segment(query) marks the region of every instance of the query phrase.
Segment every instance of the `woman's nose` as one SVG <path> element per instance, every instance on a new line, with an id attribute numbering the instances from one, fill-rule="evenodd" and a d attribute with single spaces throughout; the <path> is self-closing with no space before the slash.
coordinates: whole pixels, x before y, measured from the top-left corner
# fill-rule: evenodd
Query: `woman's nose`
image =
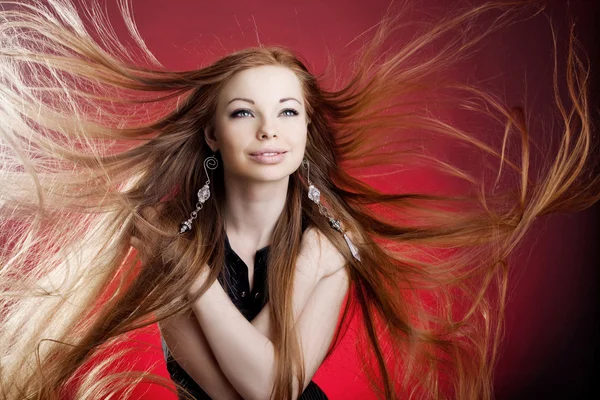
<path id="1" fill-rule="evenodd" d="M 277 134 L 276 129 L 274 125 L 271 121 L 266 120 L 261 123 L 261 124 L 258 130 L 258 138 L 261 139 L 266 139 L 271 138 L 278 135 Z"/>

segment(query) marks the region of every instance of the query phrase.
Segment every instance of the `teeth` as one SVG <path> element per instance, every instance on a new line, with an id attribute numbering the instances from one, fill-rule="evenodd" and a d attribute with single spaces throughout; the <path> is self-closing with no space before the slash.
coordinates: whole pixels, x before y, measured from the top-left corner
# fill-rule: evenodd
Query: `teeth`
<path id="1" fill-rule="evenodd" d="M 280 153 L 262 153 L 263 156 L 273 156 L 278 154 Z"/>

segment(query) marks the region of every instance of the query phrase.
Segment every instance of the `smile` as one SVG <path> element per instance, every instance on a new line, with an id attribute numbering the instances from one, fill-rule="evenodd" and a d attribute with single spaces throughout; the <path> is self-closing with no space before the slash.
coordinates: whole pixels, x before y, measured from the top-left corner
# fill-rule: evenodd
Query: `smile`
<path id="1" fill-rule="evenodd" d="M 253 159 L 253 160 L 262 164 L 275 164 L 280 162 L 283 161 L 287 152 L 282 152 L 280 153 L 265 153 L 253 155 L 251 153 L 250 158 Z"/>

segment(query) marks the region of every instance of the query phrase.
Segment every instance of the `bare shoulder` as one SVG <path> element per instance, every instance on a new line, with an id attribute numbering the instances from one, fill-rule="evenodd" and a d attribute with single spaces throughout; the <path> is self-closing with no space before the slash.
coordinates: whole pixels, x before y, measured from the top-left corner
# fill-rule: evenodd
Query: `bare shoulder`
<path id="1" fill-rule="evenodd" d="M 319 280 L 328 277 L 345 270 L 346 261 L 344 257 L 331 241 L 318 229 L 314 227 L 309 227 L 304 233 L 302 237 L 299 256 L 299 262 L 309 268 L 314 268 Z"/>

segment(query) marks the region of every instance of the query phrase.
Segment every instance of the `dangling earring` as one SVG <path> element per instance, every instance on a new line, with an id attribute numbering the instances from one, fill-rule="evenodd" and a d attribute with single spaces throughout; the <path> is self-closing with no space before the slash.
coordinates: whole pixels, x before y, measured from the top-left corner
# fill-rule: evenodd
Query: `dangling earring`
<path id="1" fill-rule="evenodd" d="M 208 157 L 204 161 L 204 168 L 207 176 L 207 180 L 203 187 L 197 192 L 198 200 L 195 210 L 191 212 L 190 218 L 182 223 L 181 223 L 180 227 L 179 234 L 183 234 L 191 230 L 192 226 L 192 221 L 197 217 L 197 213 L 203 208 L 203 204 L 210 196 L 210 191 L 209 187 L 210 181 L 210 177 L 207 169 L 214 170 L 218 167 L 218 159 L 213 155 Z"/>
<path id="2" fill-rule="evenodd" d="M 318 205 L 320 214 L 328 218 L 330 223 L 331 227 L 342 233 L 345 240 L 354 258 L 361 262 L 358 250 L 352 242 L 346 233 L 342 230 L 340 221 L 333 218 L 330 214 L 327 208 L 320 203 L 320 191 L 315 187 L 310 179 L 310 165 L 307 159 L 305 157 L 302 162 L 303 167 L 307 170 L 307 181 L 309 185 L 308 196 L 310 200 Z"/>

